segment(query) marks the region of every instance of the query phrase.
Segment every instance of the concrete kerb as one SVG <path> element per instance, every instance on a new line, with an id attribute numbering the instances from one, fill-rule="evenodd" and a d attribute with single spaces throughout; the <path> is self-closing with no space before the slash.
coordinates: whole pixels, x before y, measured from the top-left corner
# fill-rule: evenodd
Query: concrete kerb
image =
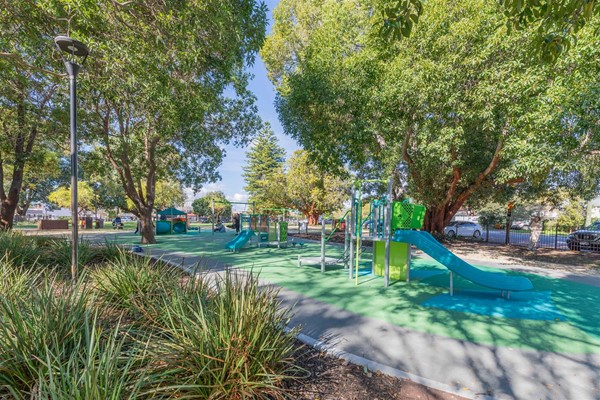
<path id="1" fill-rule="evenodd" d="M 406 379 L 424 386 L 469 399 L 478 400 L 493 400 L 494 398 L 490 396 L 478 394 L 467 388 L 460 389 L 458 390 L 448 385 L 389 366 L 348 352 L 341 349 L 332 344 L 321 341 L 303 333 L 297 333 L 296 338 L 303 343 L 317 350 L 366 368 L 371 371 L 378 372 L 401 379 Z M 197 272 L 194 268 L 190 268 L 189 265 L 196 265 L 202 260 L 212 264 L 213 268 L 209 268 L 202 272 L 211 273 L 220 273 L 227 269 L 227 266 L 209 258 L 202 258 L 197 256 L 187 257 L 188 263 L 186 263 L 186 257 L 155 249 L 152 250 L 156 253 L 163 253 L 159 256 L 150 253 L 143 255 L 169 264 L 176 267 L 180 268 L 189 273 L 193 273 Z M 245 273 L 250 272 L 245 269 L 233 267 L 230 269 Z M 294 327 L 288 326 L 283 329 L 287 332 L 294 330 Z M 261 282 L 261 284 L 268 285 L 273 285 L 268 282 Z M 175 259 L 180 258 L 180 262 L 175 261 Z"/>

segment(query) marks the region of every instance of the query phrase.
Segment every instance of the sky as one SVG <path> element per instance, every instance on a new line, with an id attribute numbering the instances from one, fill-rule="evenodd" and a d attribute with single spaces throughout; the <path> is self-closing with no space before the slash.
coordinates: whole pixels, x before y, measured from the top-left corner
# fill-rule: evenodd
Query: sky
<path id="1" fill-rule="evenodd" d="M 263 121 L 269 122 L 278 139 L 279 143 L 286 151 L 288 157 L 299 147 L 293 139 L 283 134 L 283 130 L 278 118 L 274 105 L 275 97 L 275 89 L 268 78 L 265 66 L 258 55 L 255 64 L 248 71 L 255 76 L 249 84 L 249 89 L 256 95 L 259 114 Z M 223 191 L 229 200 L 242 202 L 248 200 L 248 195 L 243 189 L 245 183 L 242 174 L 242 168 L 245 164 L 245 156 L 246 148 L 237 148 L 231 145 L 224 148 L 226 155 L 219 170 L 222 180 L 215 183 L 205 185 L 200 192 L 194 195 L 190 190 L 187 194 L 187 205 L 194 199 L 212 191 L 219 190 Z M 270 34 L 272 23 L 272 10 L 277 4 L 279 0 L 266 0 L 269 20 L 266 34 Z M 243 206 L 234 208 L 244 210 Z"/>

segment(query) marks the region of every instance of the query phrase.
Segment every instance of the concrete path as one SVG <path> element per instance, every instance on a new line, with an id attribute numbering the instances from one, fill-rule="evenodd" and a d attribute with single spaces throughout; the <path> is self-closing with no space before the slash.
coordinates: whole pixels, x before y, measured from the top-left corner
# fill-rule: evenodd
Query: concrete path
<path id="1" fill-rule="evenodd" d="M 281 289 L 280 296 L 284 306 L 293 307 L 294 313 L 290 327 L 300 327 L 301 337 L 312 344 L 325 342 L 327 350 L 341 355 L 350 360 L 399 377 L 409 377 L 420 383 L 472 399 L 505 399 L 600 400 L 600 354 L 562 354 L 482 345 L 441 336 L 414 331 L 374 319 L 357 315 L 332 305 L 320 302 L 293 291 Z M 217 259 L 189 257 L 180 252 L 168 252 L 155 249 L 147 249 L 147 255 L 162 258 L 191 272 L 198 263 L 221 272 L 225 266 Z"/>

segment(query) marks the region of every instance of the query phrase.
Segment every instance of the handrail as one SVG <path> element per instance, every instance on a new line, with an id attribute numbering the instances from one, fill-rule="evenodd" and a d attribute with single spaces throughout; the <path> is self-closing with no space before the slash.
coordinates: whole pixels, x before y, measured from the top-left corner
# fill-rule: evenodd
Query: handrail
<path id="1" fill-rule="evenodd" d="M 352 210 L 348 210 L 342 217 L 339 221 L 334 227 L 332 231 L 327 237 L 325 240 L 326 243 L 336 231 L 343 221 L 345 221 L 346 217 L 350 212 Z"/>

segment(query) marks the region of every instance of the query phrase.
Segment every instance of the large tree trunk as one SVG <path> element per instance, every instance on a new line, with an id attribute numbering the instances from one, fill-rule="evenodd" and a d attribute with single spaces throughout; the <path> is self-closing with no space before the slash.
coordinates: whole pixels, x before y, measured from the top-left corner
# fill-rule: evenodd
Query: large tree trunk
<path id="1" fill-rule="evenodd" d="M 4 231 L 12 229 L 13 227 L 14 218 L 17 205 L 18 196 L 11 196 L 11 191 L 6 198 L 1 201 L 0 206 L 0 230 L 4 230 Z"/>
<path id="2" fill-rule="evenodd" d="M 452 211 L 445 207 L 437 208 L 439 207 L 428 207 L 425 215 L 424 228 L 427 231 L 433 234 L 444 235 L 444 229 L 456 213 Z"/>
<path id="3" fill-rule="evenodd" d="M 141 221 L 141 228 L 142 244 L 151 244 L 156 243 L 155 235 L 155 231 L 152 219 L 152 209 L 145 209 L 143 214 L 140 213 L 139 217 Z"/>
<path id="4" fill-rule="evenodd" d="M 314 212 L 314 211 L 306 215 L 307 219 L 308 217 L 308 224 L 310 225 L 314 225 L 318 224 L 319 214 L 318 212 Z"/>

